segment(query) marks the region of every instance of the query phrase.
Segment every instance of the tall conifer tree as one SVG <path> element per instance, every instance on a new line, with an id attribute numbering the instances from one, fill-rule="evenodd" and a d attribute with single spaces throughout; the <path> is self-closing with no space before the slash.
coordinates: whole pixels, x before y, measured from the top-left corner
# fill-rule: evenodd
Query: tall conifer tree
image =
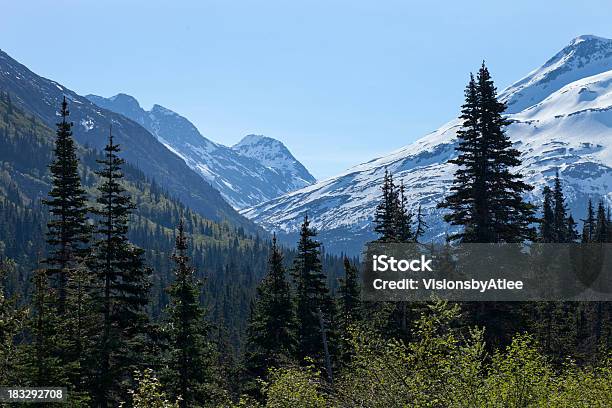
<path id="1" fill-rule="evenodd" d="M 25 374 L 26 382 L 33 386 L 37 386 L 67 383 L 66 372 L 58 355 L 58 349 L 64 346 L 62 339 L 58 334 L 59 317 L 57 311 L 57 290 L 50 287 L 47 272 L 43 269 L 34 270 L 31 312 L 28 321 L 28 332 L 31 338 L 31 343 L 27 348 L 25 355 Z"/>
<path id="2" fill-rule="evenodd" d="M 564 243 L 568 242 L 570 237 L 570 233 L 568 225 L 568 220 L 564 194 L 563 193 L 561 182 L 558 171 L 557 171 L 554 182 L 553 190 L 554 208 L 554 230 L 555 242 Z"/>
<path id="3" fill-rule="evenodd" d="M 145 265 L 143 259 L 143 250 L 130 243 L 127 237 L 129 216 L 134 207 L 129 196 L 122 185 L 123 174 L 121 168 L 125 161 L 117 156 L 120 150 L 118 145 L 114 144 L 112 133 L 110 133 L 104 159 L 97 161 L 103 166 L 97 173 L 101 178 L 96 201 L 98 205 L 96 212 L 98 219 L 97 233 L 98 238 L 94 244 L 94 254 L 92 260 L 92 267 L 97 275 L 100 289 L 96 296 L 102 317 L 102 325 L 97 348 L 97 372 L 95 396 L 97 406 L 104 407 L 115 404 L 121 398 L 125 398 L 125 388 L 133 371 L 141 366 L 144 356 L 144 343 L 147 331 L 148 320 L 145 310 L 148 295 L 150 270 Z"/>
<path id="4" fill-rule="evenodd" d="M 57 127 L 53 161 L 49 167 L 52 178 L 52 187 L 49 193 L 49 198 L 43 201 L 49 208 L 51 219 L 48 224 L 47 242 L 50 246 L 49 255 L 46 260 L 49 274 L 58 291 L 58 313 L 63 314 L 66 304 L 66 289 L 70 270 L 74 268 L 85 254 L 85 246 L 89 241 L 91 230 L 86 221 L 87 209 L 85 191 L 82 187 L 78 170 L 79 163 L 76 154 L 76 150 L 71 129 L 73 124 L 68 121 L 69 111 L 65 96 L 60 109 L 61 122 L 57 123 Z"/>
<path id="5" fill-rule="evenodd" d="M 213 382 L 211 366 L 212 346 L 207 338 L 209 329 L 205 320 L 205 311 L 200 302 L 200 285 L 195 276 L 195 270 L 190 264 L 190 260 L 187 254 L 188 244 L 184 229 L 184 222 L 182 217 L 179 222 L 174 253 L 172 257 L 175 264 L 175 279 L 168 289 L 170 297 L 170 303 L 167 309 L 167 321 L 166 325 L 170 340 L 169 354 L 167 363 L 166 384 L 174 397 L 181 397 L 179 404 L 182 407 L 200 406 L 208 402 L 211 392 L 210 386 Z"/>
<path id="6" fill-rule="evenodd" d="M 324 354 L 320 320 L 320 313 L 327 322 L 332 320 L 334 311 L 332 301 L 326 283 L 326 278 L 322 270 L 320 243 L 315 240 L 316 232 L 311 226 L 307 214 L 301 227 L 297 251 L 293 266 L 292 273 L 296 291 L 297 319 L 297 355 L 300 360 L 309 357 L 322 361 Z"/>
<path id="7" fill-rule="evenodd" d="M 418 206 L 416 225 L 414 235 L 414 241 L 418 243 L 420 239 L 425 233 L 428 226 L 424 218 L 421 205 Z"/>
<path id="8" fill-rule="evenodd" d="M 589 199 L 587 207 L 587 212 L 586 217 L 583 221 L 583 225 L 582 242 L 585 243 L 591 242 L 595 239 L 596 231 L 596 218 L 592 202 L 593 201 Z"/>
<path id="9" fill-rule="evenodd" d="M 399 237 L 398 224 L 398 214 L 400 213 L 399 202 L 399 195 L 391 174 L 386 168 L 384 178 L 382 189 L 382 199 L 376 209 L 374 217 L 374 230 L 379 235 L 378 242 L 397 242 Z"/>
<path id="10" fill-rule="evenodd" d="M 466 101 L 462 108 L 463 127 L 458 133 L 459 142 L 457 147 L 458 157 L 450 161 L 458 166 L 451 192 L 439 206 L 451 210 L 445 216 L 445 220 L 453 225 L 460 226 L 464 229 L 450 238 L 468 242 L 518 242 L 535 239 L 535 230 L 529 225 L 536 221 L 533 206 L 523 200 L 522 195 L 533 188 L 522 181 L 522 174 L 510 172 L 512 168 L 520 165 L 519 152 L 512 145 L 504 130 L 509 123 L 502 115 L 505 109 L 505 104 L 498 101 L 494 84 L 484 62 L 475 81 L 472 75 L 465 92 Z"/>
<path id="11" fill-rule="evenodd" d="M 396 229 L 396 233 L 395 233 L 397 241 L 405 243 L 412 242 L 415 240 L 415 235 L 412 230 L 412 214 L 408 208 L 407 203 L 407 199 L 405 193 L 405 188 L 403 182 L 401 182 L 396 194 L 394 194 L 396 197 L 397 203 L 394 207 L 396 212 L 395 217 Z"/>
<path id="12" fill-rule="evenodd" d="M 596 217 L 596 221 L 594 241 L 596 242 L 603 243 L 609 242 L 610 226 L 608 217 L 608 213 L 604 204 L 601 200 L 598 205 Z"/>
<path id="13" fill-rule="evenodd" d="M 247 329 L 247 334 L 245 363 L 247 372 L 251 378 L 266 378 L 269 368 L 278 367 L 284 362 L 289 361 L 296 351 L 296 319 L 290 285 L 288 281 L 283 263 L 283 257 L 274 234 L 268 260 L 268 269 L 267 274 L 257 288 L 257 294 Z"/>
<path id="14" fill-rule="evenodd" d="M 554 234 L 555 222 L 555 216 L 553 208 L 553 196 L 552 191 L 549 186 L 545 186 L 543 190 L 543 213 L 542 220 L 540 224 L 540 237 L 541 241 L 545 243 L 549 243 L 554 242 L 555 238 Z"/>
<path id="15" fill-rule="evenodd" d="M 361 289 L 360 289 L 358 273 L 356 266 L 352 265 L 347 256 L 344 256 L 344 278 L 341 278 L 339 284 L 339 300 L 340 308 L 339 306 L 340 321 L 344 320 L 343 326 L 347 326 L 357 321 L 361 320 L 362 316 Z"/>

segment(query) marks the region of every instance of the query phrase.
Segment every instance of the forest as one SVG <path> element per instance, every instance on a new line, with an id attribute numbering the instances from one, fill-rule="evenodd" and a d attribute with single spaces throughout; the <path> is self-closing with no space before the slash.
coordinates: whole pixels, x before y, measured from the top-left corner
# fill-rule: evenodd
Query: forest
<path id="1" fill-rule="evenodd" d="M 439 298 L 426 302 L 368 302 L 362 301 L 359 259 L 326 253 L 306 213 L 295 248 L 282 247 L 274 236 L 250 234 L 227 223 L 212 222 L 190 210 L 121 158 L 121 147 L 114 142 L 111 129 L 103 152 L 74 143 L 68 101 L 63 100 L 55 134 L 13 103 L 5 91 L 0 99 L 0 343 L 0 383 L 15 386 L 62 386 L 68 389 L 67 406 L 124 407 L 584 407 L 612 405 L 612 308 L 609 302 L 449 302 Z M 568 212 L 561 177 L 543 191 L 539 207 L 524 198 L 533 189 L 515 169 L 521 165 L 520 154 L 506 136 L 504 110 L 487 67 L 483 64 L 466 86 L 457 148 L 456 171 L 450 192 L 438 206 L 455 232 L 446 236 L 445 245 L 463 243 L 612 243 L 612 215 L 603 201 L 584 203 L 587 216 L 578 221 Z M 413 213 L 405 196 L 410 186 L 395 182 L 393 174 L 387 173 L 381 188 L 382 196 L 372 223 L 380 243 L 419 243 L 428 227 L 419 208 Z"/>

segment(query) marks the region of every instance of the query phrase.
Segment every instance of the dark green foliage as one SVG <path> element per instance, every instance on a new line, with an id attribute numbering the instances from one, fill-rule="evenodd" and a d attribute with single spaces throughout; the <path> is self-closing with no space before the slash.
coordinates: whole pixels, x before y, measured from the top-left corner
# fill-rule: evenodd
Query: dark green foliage
<path id="1" fill-rule="evenodd" d="M 407 206 L 407 199 L 405 195 L 405 188 L 403 182 L 401 182 L 397 192 L 397 203 L 395 206 L 395 222 L 396 226 L 395 229 L 398 242 L 411 242 L 417 239 L 412 230 L 412 215 Z M 420 219 L 421 224 L 420 229 L 424 228 L 423 221 L 424 220 Z M 422 235 L 423 230 L 421 230 Z"/>
<path id="2" fill-rule="evenodd" d="M 421 205 L 418 206 L 417 214 L 417 218 L 415 230 L 414 235 L 414 241 L 418 243 L 420 239 L 426 232 L 428 226 L 424 219 L 424 217 L 422 211 Z"/>
<path id="3" fill-rule="evenodd" d="M 554 207 L 553 209 L 554 213 L 554 242 L 563 243 L 569 242 L 570 238 L 570 233 L 568 225 L 568 218 L 565 200 L 558 171 L 554 181 L 553 193 Z"/>
<path id="4" fill-rule="evenodd" d="M 524 200 L 523 195 L 534 188 L 523 181 L 523 175 L 510 171 L 521 164 L 519 151 L 514 149 L 504 129 L 509 123 L 503 116 L 506 105 L 497 99 L 497 92 L 488 70 L 483 62 L 476 79 L 471 75 L 465 91 L 465 102 L 462 108 L 462 127 L 458 132 L 457 158 L 449 161 L 458 166 L 450 193 L 437 207 L 450 210 L 444 217 L 445 221 L 462 229 L 449 238 L 465 243 L 488 243 L 519 242 L 536 239 L 535 229 L 530 225 L 537 221 L 534 215 L 534 206 Z M 492 302 L 471 304 L 466 307 L 469 323 L 480 327 L 486 326 L 485 336 L 489 347 L 506 346 L 514 333 L 525 323 L 520 311 L 509 303 Z"/>
<path id="5" fill-rule="evenodd" d="M 361 294 L 361 290 L 359 282 L 359 276 L 357 267 L 351 263 L 347 256 L 344 259 L 344 267 L 345 275 L 343 279 L 341 277 L 338 291 L 339 295 L 338 301 L 339 305 L 338 311 L 340 321 L 342 321 L 344 326 L 348 326 L 356 322 L 361 320 L 363 312 L 362 309 Z"/>
<path id="6" fill-rule="evenodd" d="M 557 171 L 552 189 L 546 185 L 543 190 L 543 216 L 540 225 L 539 237 L 541 242 L 548 243 L 568 243 L 575 242 L 577 238 L 576 224 L 572 216 L 568 215 L 565 198 L 562 187 L 561 180 Z"/>
<path id="7" fill-rule="evenodd" d="M 290 285 L 288 281 L 283 263 L 283 258 L 274 235 L 268 259 L 268 272 L 257 288 L 257 293 L 247 328 L 245 359 L 245 367 L 247 376 L 252 379 L 257 378 L 266 379 L 270 368 L 277 367 L 291 360 L 296 352 L 296 318 Z M 255 383 L 251 385 L 247 391 L 257 388 Z"/>
<path id="8" fill-rule="evenodd" d="M 31 304 L 31 311 L 27 325 L 27 333 L 31 342 L 23 349 L 23 371 L 21 384 L 25 385 L 38 386 L 56 384 L 67 384 L 68 380 L 66 376 L 67 367 L 64 367 L 59 357 L 61 348 L 65 345 L 58 329 L 60 320 L 57 313 L 57 291 L 50 286 L 47 274 L 44 269 L 37 269 L 33 277 L 33 285 L 34 291 Z"/>
<path id="9" fill-rule="evenodd" d="M 505 109 L 505 104 L 497 100 L 496 89 L 484 62 L 475 81 L 472 75 L 465 92 L 465 102 L 462 108 L 462 127 L 458 134 L 457 158 L 450 161 L 458 166 L 451 192 L 438 207 L 450 210 L 444 219 L 451 224 L 463 227 L 463 230 L 451 236 L 451 239 L 466 242 L 518 242 L 535 239 L 534 229 L 529 225 L 536 221 L 533 206 L 523 200 L 522 195 L 533 188 L 523 182 L 521 174 L 511 172 L 512 168 L 520 165 L 519 151 L 514 149 L 503 128 L 510 123 L 501 115 Z"/>
<path id="10" fill-rule="evenodd" d="M 598 204 L 596 219 L 596 225 L 594 238 L 594 242 L 605 243 L 610 242 L 610 230 L 612 227 L 610 221 L 608 211 L 601 200 Z"/>
<path id="11" fill-rule="evenodd" d="M 374 217 L 374 230 L 379 235 L 378 242 L 411 242 L 416 238 L 412 229 L 412 215 L 407 206 L 407 200 L 405 194 L 405 188 L 402 182 L 398 187 L 393 180 L 393 175 L 386 170 L 382 187 L 382 199 L 376 209 Z"/>
<path id="12" fill-rule="evenodd" d="M 542 220 L 540 224 L 540 241 L 547 243 L 554 242 L 555 238 L 554 230 L 555 228 L 555 214 L 553 210 L 553 198 L 552 191 L 549 186 L 545 186 L 543 190 L 543 215 Z"/>
<path id="13" fill-rule="evenodd" d="M 379 236 L 378 241 L 383 242 L 395 242 L 398 240 L 397 221 L 397 215 L 399 211 L 399 195 L 393 180 L 392 174 L 386 170 L 382 187 L 382 200 L 378 205 L 374 217 L 374 230 Z"/>
<path id="14" fill-rule="evenodd" d="M 295 286 L 296 297 L 297 329 L 297 356 L 300 361 L 307 357 L 322 361 L 324 357 L 323 345 L 319 314 L 321 314 L 326 322 L 332 321 L 334 317 L 333 303 L 326 285 L 326 277 L 322 270 L 320 247 L 320 243 L 315 240 L 316 234 L 315 230 L 310 227 L 310 222 L 305 215 L 301 230 L 296 255 L 293 262 L 292 275 Z"/>
<path id="15" fill-rule="evenodd" d="M 586 217 L 583 221 L 583 225 L 582 240 L 583 243 L 593 242 L 596 235 L 596 229 L 597 223 L 593 206 L 592 202 L 589 198 Z"/>
<path id="16" fill-rule="evenodd" d="M 26 323 L 27 313 L 27 309 L 18 306 L 18 297 L 8 295 L 5 286 L 5 281 L 10 272 L 12 272 L 15 266 L 11 260 L 0 257 L 0 384 L 16 384 L 23 380 L 20 376 L 20 357 L 18 353 L 17 338 L 22 332 Z"/>
<path id="17" fill-rule="evenodd" d="M 82 187 L 78 168 L 79 164 L 76 154 L 76 149 L 72 136 L 72 123 L 68 121 L 69 112 L 67 103 L 64 96 L 60 112 L 62 120 L 57 124 L 57 128 L 54 152 L 54 160 L 49 167 L 52 179 L 52 187 L 49 193 L 49 199 L 43 201 L 49 208 L 51 219 L 48 223 L 47 242 L 49 246 L 49 254 L 46 260 L 48 266 L 48 272 L 58 290 L 58 313 L 63 314 L 66 304 L 66 288 L 70 272 L 87 252 L 85 246 L 89 240 L 91 231 L 86 221 L 87 210 L 86 202 L 87 198 L 85 191 Z"/>
<path id="18" fill-rule="evenodd" d="M 339 346 L 340 362 L 344 364 L 348 363 L 353 353 L 352 347 L 348 341 L 351 335 L 351 331 L 364 319 L 364 307 L 361 300 L 361 291 L 358 268 L 346 257 L 344 259 L 344 269 L 345 273 L 344 277 L 339 279 L 339 283 L 337 303 L 338 316 Z"/>
<path id="19" fill-rule="evenodd" d="M 170 302 L 166 310 L 165 332 L 169 339 L 169 348 L 164 366 L 166 367 L 163 377 L 167 388 L 175 399 L 181 397 L 179 405 L 183 407 L 200 406 L 212 400 L 214 378 L 212 368 L 213 348 L 208 339 L 209 331 L 209 326 L 205 319 L 205 311 L 200 302 L 201 285 L 195 277 L 195 270 L 191 265 L 187 254 L 188 246 L 182 219 L 178 226 L 178 233 L 176 240 L 175 251 L 173 255 L 175 280 L 168 288 Z"/>
<path id="20" fill-rule="evenodd" d="M 105 406 L 112 401 L 117 401 L 122 392 L 122 383 L 126 381 L 134 370 L 142 365 L 144 358 L 143 341 L 147 331 L 148 319 L 145 309 L 148 297 L 150 269 L 145 266 L 143 258 L 144 251 L 130 243 L 127 236 L 128 230 L 128 218 L 134 206 L 121 183 L 123 176 L 121 168 L 124 161 L 118 157 L 119 147 L 115 145 L 111 134 L 105 150 L 105 158 L 98 162 L 103 166 L 97 173 L 101 180 L 98 190 L 96 214 L 99 220 L 96 231 L 97 238 L 93 246 L 93 254 L 90 265 L 97 277 L 98 289 L 94 296 L 102 317 L 102 325 L 96 349 L 97 372 L 95 398 L 98 405 Z"/>

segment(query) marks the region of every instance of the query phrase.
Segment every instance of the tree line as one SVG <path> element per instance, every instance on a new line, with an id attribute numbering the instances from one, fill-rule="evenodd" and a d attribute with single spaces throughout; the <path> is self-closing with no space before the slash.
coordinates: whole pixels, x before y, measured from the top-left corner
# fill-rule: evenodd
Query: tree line
<path id="1" fill-rule="evenodd" d="M 244 345 L 236 363 L 222 349 L 229 346 L 228 334 L 213 327 L 185 225 L 192 221 L 182 212 L 171 217 L 174 243 L 170 258 L 157 253 L 160 264 L 171 258 L 173 274 L 157 284 L 167 289 L 153 298 L 150 291 L 157 276 L 146 263 L 146 251 L 131 243 L 129 218 L 135 207 L 124 181 L 124 163 L 110 133 L 103 156 L 97 158 L 95 202 L 91 204 L 82 183 L 66 100 L 57 127 L 51 170 L 52 187 L 45 202 L 49 212 L 46 231 L 46 255 L 33 275 L 31 300 L 24 306 L 3 291 L 0 300 L 2 354 L 1 371 L 10 385 L 67 384 L 74 406 L 174 406 L 259 407 L 499 406 L 604 405 L 611 403 L 612 366 L 609 357 L 612 326 L 610 304 L 601 302 L 481 303 L 362 302 L 358 263 L 343 256 L 343 278 L 331 283 L 329 264 L 306 214 L 302 223 L 296 249 L 286 253 L 273 237 L 267 252 L 266 271 L 248 308 Z M 445 220 L 458 231 L 447 237 L 447 246 L 455 243 L 576 242 L 611 243 L 612 219 L 604 203 L 588 203 L 582 231 L 567 209 L 560 175 L 543 192 L 542 216 L 524 196 L 533 189 L 514 168 L 520 165 L 520 155 L 505 134 L 504 104 L 499 101 L 489 72 L 484 64 L 466 88 L 457 148 L 456 172 L 450 192 L 439 205 Z M 382 198 L 374 214 L 374 229 L 380 242 L 421 242 L 427 228 L 421 208 L 411 213 L 406 200 L 406 188 L 387 171 L 381 187 Z M 229 286 L 214 292 L 234 302 L 241 301 Z M 153 313 L 151 304 L 164 305 Z M 237 239 L 230 246 L 239 247 L 243 244 Z M 221 267 L 226 274 L 234 269 Z"/>
<path id="2" fill-rule="evenodd" d="M 306 217 L 301 229 L 297 257 L 287 278 L 279 254 L 273 248 L 266 277 L 260 284 L 248 328 L 245 362 L 246 387 L 239 406 L 293 407 L 468 406 L 571 406 L 610 403 L 611 369 L 609 357 L 612 335 L 610 304 L 605 302 L 470 302 L 451 304 L 447 302 L 365 302 L 361 300 L 358 267 L 345 259 L 345 277 L 341 281 L 335 302 L 330 302 L 320 274 L 313 232 Z M 450 192 L 438 206 L 444 213 L 444 220 L 457 231 L 446 236 L 446 246 L 458 243 L 519 243 L 527 241 L 549 243 L 611 243 L 612 218 L 603 201 L 597 202 L 597 210 L 589 200 L 581 233 L 572 215 L 568 212 L 561 179 L 557 171 L 552 187 L 544 187 L 540 217 L 536 205 L 527 201 L 524 196 L 533 189 L 515 169 L 521 164 L 519 151 L 514 148 L 504 130 L 509 123 L 503 115 L 506 106 L 497 99 L 496 90 L 487 67 L 483 64 L 476 76 L 470 76 L 462 109 L 462 127 L 458 134 L 457 157 L 451 161 L 457 168 Z M 382 196 L 374 214 L 374 229 L 379 243 L 419 243 L 427 229 L 421 207 L 411 213 L 406 202 L 406 186 L 386 170 L 381 188 Z"/>

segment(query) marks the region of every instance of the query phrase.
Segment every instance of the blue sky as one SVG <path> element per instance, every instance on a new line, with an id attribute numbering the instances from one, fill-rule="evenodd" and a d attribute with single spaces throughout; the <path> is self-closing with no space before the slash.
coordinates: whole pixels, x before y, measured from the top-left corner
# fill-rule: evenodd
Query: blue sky
<path id="1" fill-rule="evenodd" d="M 42 76 L 54 79 L 81 94 L 93 93 L 108 97 L 122 91 L 136 97 L 147 110 L 156 102 L 189 118 L 207 138 L 230 145 L 250 133 L 264 134 L 282 140 L 316 177 L 328 177 L 346 168 L 406 145 L 457 115 L 469 71 L 477 69 L 482 59 L 486 59 L 500 90 L 543 63 L 576 36 L 587 33 L 612 38 L 612 1 L 496 1 L 486 0 L 440 1 L 225 1 L 79 0 L 29 1 L 3 2 L 0 18 L 0 48 Z"/>

